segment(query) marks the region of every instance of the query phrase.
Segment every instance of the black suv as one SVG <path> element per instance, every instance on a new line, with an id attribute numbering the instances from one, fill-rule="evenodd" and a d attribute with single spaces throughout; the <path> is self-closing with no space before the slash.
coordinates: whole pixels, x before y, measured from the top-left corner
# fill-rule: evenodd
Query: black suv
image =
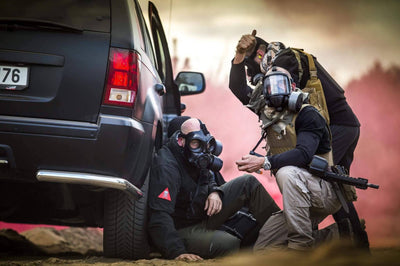
<path id="1" fill-rule="evenodd" d="M 146 234 L 146 187 L 153 154 L 162 144 L 168 121 L 181 113 L 180 95 L 178 86 L 196 93 L 204 90 L 204 78 L 201 73 L 187 72 L 181 73 L 179 83 L 173 79 L 171 61 L 161 22 L 154 5 L 149 3 L 150 35 L 147 27 L 139 3 L 135 0 L 15 0 L 0 2 L 0 220 L 7 222 L 97 227 L 104 227 L 104 252 L 106 256 L 129 258 L 146 258 L 149 251 Z"/>

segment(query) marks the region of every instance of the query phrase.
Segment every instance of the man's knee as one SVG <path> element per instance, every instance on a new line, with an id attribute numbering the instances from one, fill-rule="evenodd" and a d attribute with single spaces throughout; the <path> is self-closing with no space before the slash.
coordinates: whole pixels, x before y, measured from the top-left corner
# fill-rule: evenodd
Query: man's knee
<path id="1" fill-rule="evenodd" d="M 289 186 L 292 187 L 296 186 L 297 172 L 298 168 L 293 166 L 286 166 L 281 168 L 277 171 L 277 172 L 275 176 L 279 187 L 282 193 L 283 189 Z"/>
<path id="2" fill-rule="evenodd" d="M 224 193 L 233 193 L 237 196 L 242 194 L 244 192 L 247 194 L 252 191 L 258 186 L 262 186 L 260 182 L 253 175 L 247 174 L 246 174 L 233 179 L 221 186 L 221 190 L 222 189 Z"/>
<path id="3" fill-rule="evenodd" d="M 244 174 L 246 175 L 243 175 L 239 177 L 237 177 L 238 181 L 240 180 L 240 182 L 244 185 L 248 184 L 253 185 L 257 185 L 261 184 L 258 180 L 257 178 L 252 175 L 248 174 Z"/>

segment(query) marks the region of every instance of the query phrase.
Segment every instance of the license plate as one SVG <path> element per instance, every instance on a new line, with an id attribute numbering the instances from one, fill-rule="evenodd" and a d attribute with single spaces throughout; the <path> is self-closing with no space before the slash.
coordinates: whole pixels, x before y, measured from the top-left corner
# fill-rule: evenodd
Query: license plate
<path id="1" fill-rule="evenodd" d="M 6 65 L 0 65 L 0 89 L 11 90 L 22 90 L 28 87 L 29 67 L 21 67 Z"/>

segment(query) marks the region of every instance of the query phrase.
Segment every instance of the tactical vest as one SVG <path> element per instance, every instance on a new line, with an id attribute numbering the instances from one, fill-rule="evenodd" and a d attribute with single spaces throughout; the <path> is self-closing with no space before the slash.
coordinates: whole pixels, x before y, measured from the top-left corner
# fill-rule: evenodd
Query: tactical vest
<path id="1" fill-rule="evenodd" d="M 262 121 L 262 129 L 266 132 L 267 144 L 269 148 L 268 153 L 272 155 L 278 154 L 294 149 L 296 146 L 297 138 L 295 128 L 295 123 L 298 113 L 289 112 L 287 109 L 281 112 L 277 112 L 270 108 L 265 106 L 263 113 L 260 117 Z M 328 162 L 331 167 L 333 164 L 332 150 L 324 154 L 317 154 L 324 158 L 328 161 Z M 300 113 L 303 108 L 311 104 L 303 104 L 299 112 Z"/>
<path id="2" fill-rule="evenodd" d="M 263 93 L 263 86 L 261 80 L 253 90 L 249 102 L 247 106 L 259 115 L 259 119 L 263 122 L 261 126 L 262 131 L 267 133 L 267 143 L 269 147 L 268 151 L 270 155 L 279 154 L 292 149 L 295 148 L 297 139 L 295 129 L 295 120 L 297 117 L 298 113 L 291 112 L 286 109 L 281 112 L 276 112 L 274 109 L 267 106 Z M 333 166 L 332 154 L 321 155 Z M 303 104 L 300 111 L 306 106 L 311 104 Z"/>
<path id="3" fill-rule="evenodd" d="M 322 85 L 317 75 L 317 69 L 312 55 L 305 52 L 301 49 L 295 48 L 288 48 L 293 52 L 298 62 L 299 82 L 301 81 L 304 71 L 302 67 L 300 53 L 304 54 L 308 58 L 309 75 L 310 77 L 302 91 L 309 94 L 309 103 L 316 108 L 319 112 L 325 119 L 329 126 L 330 120 L 328 110 L 324 93 Z"/>

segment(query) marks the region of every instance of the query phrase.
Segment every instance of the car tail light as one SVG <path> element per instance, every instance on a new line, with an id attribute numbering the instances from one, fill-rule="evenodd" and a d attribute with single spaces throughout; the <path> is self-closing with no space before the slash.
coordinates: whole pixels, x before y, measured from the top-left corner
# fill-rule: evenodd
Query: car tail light
<path id="1" fill-rule="evenodd" d="M 108 66 L 108 76 L 105 91 L 105 95 L 103 103 L 111 105 L 133 107 L 138 89 L 139 76 L 138 61 L 138 54 L 133 51 L 122 49 L 116 49 L 112 48 L 110 51 Z"/>

